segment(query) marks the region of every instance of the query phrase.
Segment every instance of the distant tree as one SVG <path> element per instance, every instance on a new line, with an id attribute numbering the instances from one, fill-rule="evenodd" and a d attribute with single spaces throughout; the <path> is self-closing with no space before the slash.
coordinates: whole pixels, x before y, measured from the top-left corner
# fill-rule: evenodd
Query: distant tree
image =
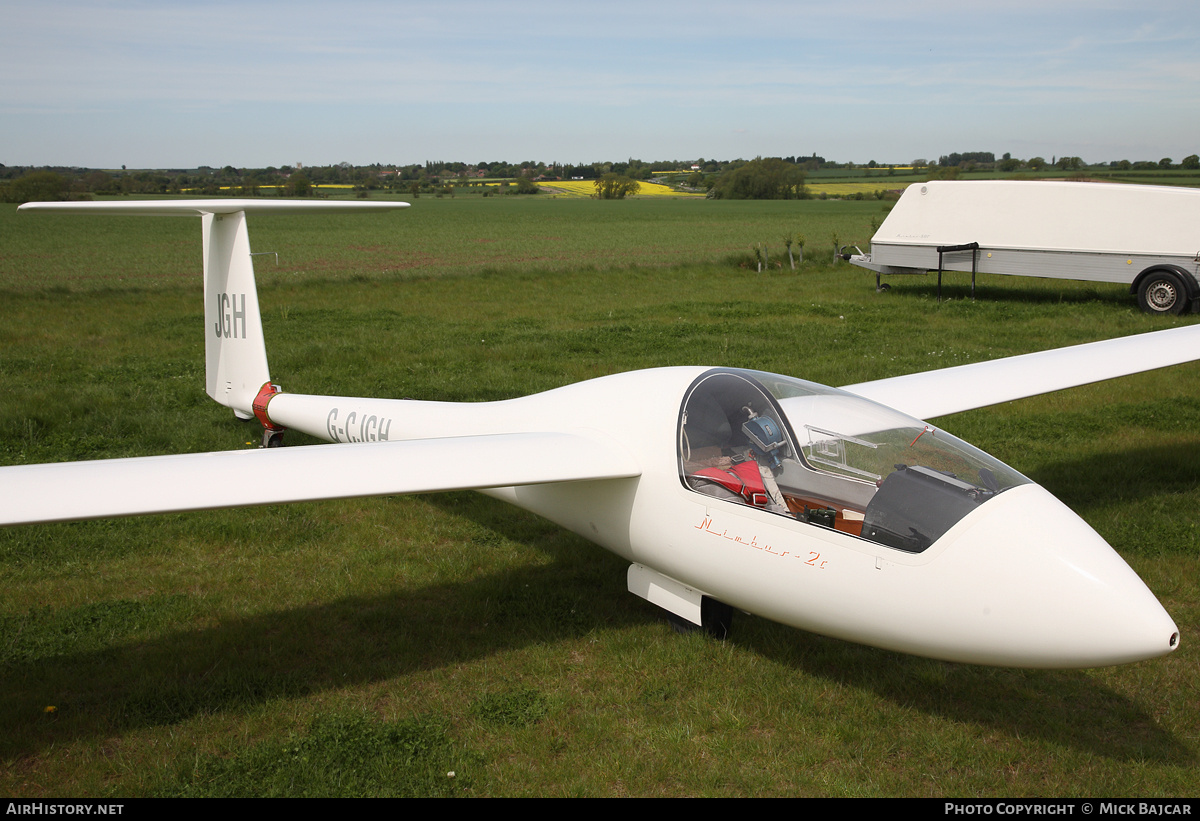
<path id="1" fill-rule="evenodd" d="M 4 202 L 21 203 L 36 201 L 59 201 L 67 198 L 67 179 L 53 171 L 34 171 L 14 180 L 3 189 L 3 197 Z"/>
<path id="2" fill-rule="evenodd" d="M 297 170 L 288 179 L 284 187 L 284 191 L 287 196 L 296 197 L 306 197 L 311 195 L 312 191 L 312 184 L 307 175 L 302 171 Z"/>
<path id="3" fill-rule="evenodd" d="M 931 166 L 927 169 L 926 178 L 929 180 L 952 180 L 957 179 L 962 169 L 957 166 Z"/>
<path id="4" fill-rule="evenodd" d="M 951 167 L 960 166 L 966 163 L 986 163 L 990 164 L 995 162 L 994 153 L 990 152 L 965 152 L 961 153 L 956 152 L 940 157 L 938 164 L 944 167 Z"/>
<path id="5" fill-rule="evenodd" d="M 639 180 L 648 180 L 651 175 L 651 167 L 645 164 L 641 161 L 630 158 L 625 169 L 625 175 L 632 179 Z"/>
<path id="6" fill-rule="evenodd" d="M 1180 167 L 1187 170 L 1193 170 L 1200 169 L 1200 155 L 1194 154 L 1186 157 L 1182 160 Z"/>
<path id="7" fill-rule="evenodd" d="M 784 247 L 787 248 L 787 264 L 792 266 L 792 271 L 796 270 L 796 257 L 792 257 L 792 245 L 795 240 L 796 242 L 796 237 L 791 234 L 784 234 Z"/>
<path id="8" fill-rule="evenodd" d="M 712 191 L 712 197 L 730 199 L 807 199 L 808 193 L 805 184 L 806 173 L 798 166 L 787 163 L 781 158 L 758 158 L 726 172 L 717 179 Z"/>
<path id="9" fill-rule="evenodd" d="M 627 195 L 636 194 L 640 189 L 640 183 L 626 176 L 609 171 L 595 180 L 594 184 L 596 191 L 596 196 L 601 199 L 624 199 Z"/>
<path id="10" fill-rule="evenodd" d="M 94 170 L 84 176 L 83 181 L 86 190 L 90 192 L 101 193 L 109 193 L 117 190 L 114 180 L 110 175 L 102 171 Z"/>
<path id="11" fill-rule="evenodd" d="M 757 272 L 761 274 L 763 267 L 763 253 L 761 244 L 757 244 L 750 247 L 757 267 Z"/>
<path id="12" fill-rule="evenodd" d="M 1035 171 L 1042 170 L 1046 167 L 1046 160 L 1042 157 L 1038 156 L 1030 159 L 1025 163 L 1030 169 Z"/>
<path id="13" fill-rule="evenodd" d="M 1164 157 L 1158 163 L 1159 167 L 1165 170 L 1172 168 L 1172 159 L 1168 157 Z"/>
<path id="14" fill-rule="evenodd" d="M 536 194 L 540 193 L 540 188 L 534 181 L 527 177 L 523 176 L 517 179 L 515 189 L 515 193 L 519 195 L 524 194 Z"/>

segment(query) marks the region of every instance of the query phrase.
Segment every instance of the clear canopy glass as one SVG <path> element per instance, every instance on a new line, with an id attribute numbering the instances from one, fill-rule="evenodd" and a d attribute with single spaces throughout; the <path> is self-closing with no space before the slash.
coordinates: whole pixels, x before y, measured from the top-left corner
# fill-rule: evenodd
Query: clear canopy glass
<path id="1" fill-rule="evenodd" d="M 964 516 L 999 493 L 1030 480 L 988 454 L 935 427 L 850 393 L 794 378 L 748 370 L 716 369 L 701 375 L 688 390 L 681 409 L 678 436 L 680 477 L 685 486 L 697 492 L 736 503 L 749 504 L 814 525 L 824 526 L 908 552 L 923 552 Z"/>

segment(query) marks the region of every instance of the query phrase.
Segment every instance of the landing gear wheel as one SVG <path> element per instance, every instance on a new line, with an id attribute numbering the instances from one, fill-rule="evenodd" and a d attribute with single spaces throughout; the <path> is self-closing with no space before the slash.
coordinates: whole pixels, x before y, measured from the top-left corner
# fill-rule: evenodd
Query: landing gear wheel
<path id="1" fill-rule="evenodd" d="M 282 446 L 283 430 L 276 431 L 264 430 L 262 443 L 261 447 L 266 448 L 276 448 Z"/>
<path id="2" fill-rule="evenodd" d="M 733 610 L 730 606 L 712 598 L 704 596 L 701 603 L 701 618 L 702 624 L 697 625 L 673 613 L 668 613 L 668 620 L 675 632 L 682 634 L 690 634 L 702 632 L 717 640 L 725 640 L 730 633 L 733 616 Z"/>
<path id="3" fill-rule="evenodd" d="M 701 605 L 702 627 L 711 637 L 724 641 L 728 636 L 732 627 L 733 611 L 732 607 L 722 602 L 708 597 L 703 597 Z"/>
<path id="4" fill-rule="evenodd" d="M 1144 312 L 1161 315 L 1170 314 L 1177 315 L 1183 313 L 1188 303 L 1187 291 L 1178 276 L 1168 271 L 1155 271 L 1145 277 L 1138 288 L 1138 299 L 1140 307 Z"/>

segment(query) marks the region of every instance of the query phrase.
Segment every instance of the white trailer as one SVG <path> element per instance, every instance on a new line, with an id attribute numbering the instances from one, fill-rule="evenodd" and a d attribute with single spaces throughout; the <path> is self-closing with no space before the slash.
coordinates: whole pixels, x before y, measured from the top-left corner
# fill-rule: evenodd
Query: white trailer
<path id="1" fill-rule="evenodd" d="M 875 271 L 877 289 L 882 290 L 880 276 L 938 271 L 945 270 L 1121 283 L 1129 285 L 1145 312 L 1177 315 L 1200 301 L 1200 189 L 1100 183 L 1048 181 L 932 181 L 910 185 L 872 238 L 869 254 L 844 255 L 850 263 Z"/>

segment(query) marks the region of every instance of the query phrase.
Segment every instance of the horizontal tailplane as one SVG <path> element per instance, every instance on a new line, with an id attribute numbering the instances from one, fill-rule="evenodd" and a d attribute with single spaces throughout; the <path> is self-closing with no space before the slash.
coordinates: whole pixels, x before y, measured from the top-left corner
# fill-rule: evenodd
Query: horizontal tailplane
<path id="1" fill-rule="evenodd" d="M 202 220 L 206 378 L 206 393 L 217 402 L 231 408 L 239 418 L 248 419 L 254 415 L 254 399 L 270 379 L 246 219 L 247 213 L 334 213 L 393 210 L 409 206 L 403 202 L 357 202 L 318 200 L 220 199 L 45 203 L 27 203 L 17 210 L 152 216 L 200 216 Z"/>

